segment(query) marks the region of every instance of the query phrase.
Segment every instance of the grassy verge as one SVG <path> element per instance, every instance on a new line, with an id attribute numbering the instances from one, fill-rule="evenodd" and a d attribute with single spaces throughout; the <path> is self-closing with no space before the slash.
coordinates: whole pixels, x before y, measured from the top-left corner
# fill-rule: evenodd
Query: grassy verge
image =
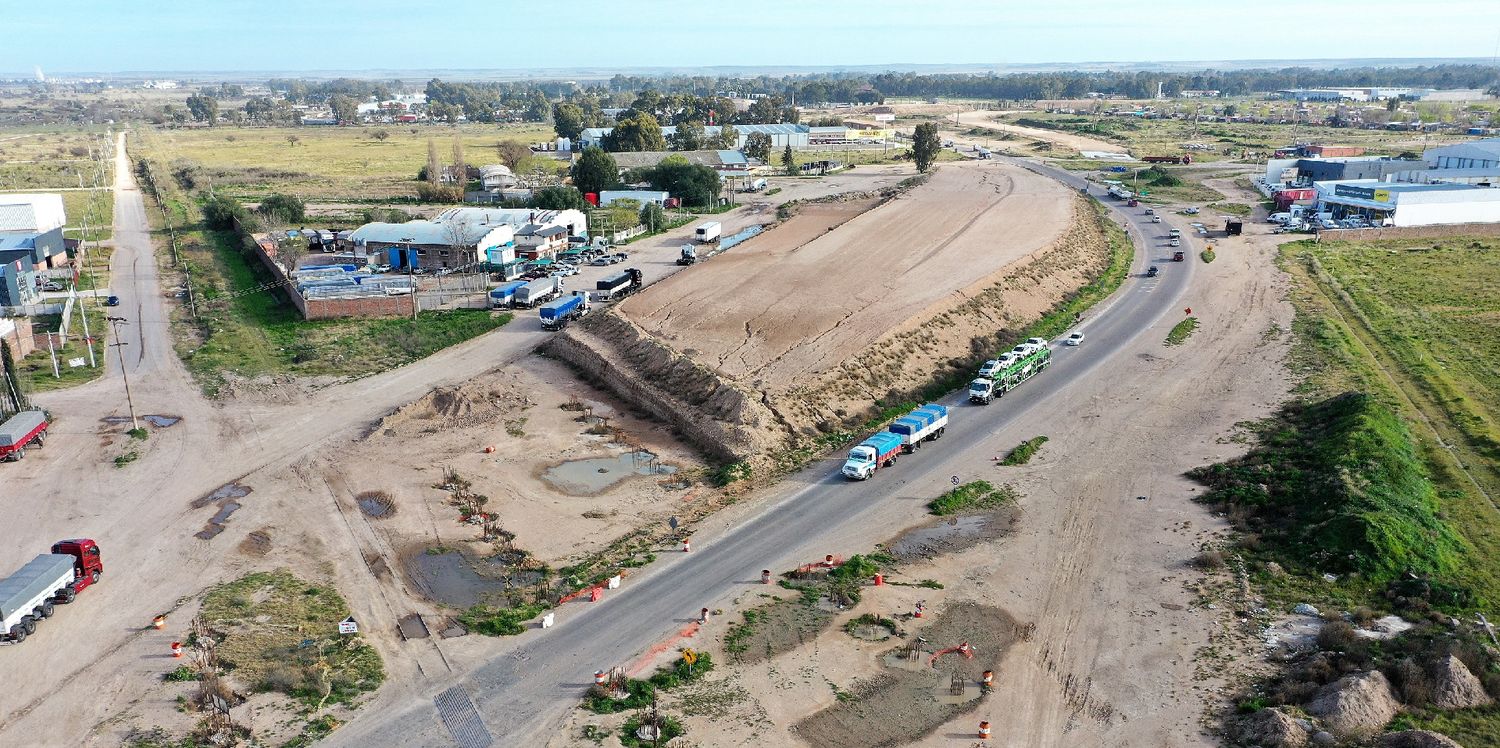
<path id="1" fill-rule="evenodd" d="M 698 652 L 694 663 L 690 665 L 683 659 L 679 659 L 671 665 L 662 668 L 645 680 L 630 678 L 626 679 L 624 686 L 624 696 L 617 698 L 604 688 L 597 686 L 591 688 L 583 703 L 584 708 L 598 714 L 610 714 L 633 709 L 639 709 L 650 705 L 657 690 L 668 691 L 698 680 L 713 669 L 713 661 L 708 653 Z"/>
<path id="2" fill-rule="evenodd" d="M 489 636 L 498 636 L 519 635 L 526 630 L 528 622 L 544 613 L 549 608 L 539 603 L 529 603 L 511 608 L 501 608 L 490 606 L 474 606 L 462 614 L 459 619 L 462 624 L 472 631 Z"/>
<path id="3" fill-rule="evenodd" d="M 1022 443 L 1010 451 L 999 463 L 1004 466 L 1017 466 L 1026 464 L 1049 438 L 1045 436 L 1039 436 Z"/>
<path id="4" fill-rule="evenodd" d="M 105 373 L 105 312 L 92 301 L 79 301 L 71 317 L 67 344 L 55 349 L 59 376 L 54 376 L 52 357 L 44 345 L 17 363 L 24 392 L 41 392 L 67 388 L 93 381 Z M 39 334 L 50 332 L 61 332 L 61 315 L 33 316 L 33 332 Z M 93 337 L 92 349 L 96 367 L 88 366 L 89 351 L 84 332 L 84 314 L 87 314 L 87 325 Z M 70 361 L 83 360 L 80 366 L 71 366 Z"/>
<path id="5" fill-rule="evenodd" d="M 1186 341 L 1199 326 L 1198 320 L 1194 317 L 1187 317 L 1176 324 L 1169 332 L 1165 339 L 1165 345 L 1172 346 L 1180 345 Z"/>
<path id="6" fill-rule="evenodd" d="M 929 503 L 928 508 L 934 514 L 943 516 L 966 512 L 993 509 L 1015 502 L 1017 496 L 1015 489 L 1008 485 L 996 487 L 984 480 L 977 480 L 957 486 Z"/>
<path id="7" fill-rule="evenodd" d="M 330 704 L 354 704 L 362 694 L 374 691 L 386 677 L 379 653 L 361 638 L 338 634 L 338 623 L 349 615 L 348 605 L 336 591 L 300 580 L 287 570 L 257 573 L 211 588 L 204 596 L 200 616 L 220 640 L 215 649 L 229 677 L 251 689 L 284 693 L 309 710 L 318 710 Z"/>

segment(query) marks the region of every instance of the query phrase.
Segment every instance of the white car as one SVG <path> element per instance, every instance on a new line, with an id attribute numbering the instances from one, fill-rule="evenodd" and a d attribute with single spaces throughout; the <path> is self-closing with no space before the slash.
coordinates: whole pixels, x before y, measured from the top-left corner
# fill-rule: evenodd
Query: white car
<path id="1" fill-rule="evenodd" d="M 1042 347 L 1048 347 L 1049 342 L 1046 338 L 1038 337 L 1033 337 L 1028 339 L 1024 342 Z"/>
<path id="2" fill-rule="evenodd" d="M 1073 332 L 1064 341 L 1066 345 L 1073 346 L 1077 346 L 1081 344 L 1085 336 L 1083 332 Z"/>
<path id="3" fill-rule="evenodd" d="M 1169 246 L 1174 247 L 1181 246 L 1181 241 L 1178 237 L 1174 237 L 1169 240 Z"/>
<path id="4" fill-rule="evenodd" d="M 579 271 L 577 267 L 571 264 L 564 263 L 557 265 L 553 275 L 560 275 L 565 277 L 577 275 Z"/>

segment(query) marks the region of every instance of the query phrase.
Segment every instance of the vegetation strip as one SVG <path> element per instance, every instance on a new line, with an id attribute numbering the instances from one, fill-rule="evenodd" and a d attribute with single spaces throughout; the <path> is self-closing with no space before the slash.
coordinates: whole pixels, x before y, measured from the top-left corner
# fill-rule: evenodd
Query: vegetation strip
<path id="1" fill-rule="evenodd" d="M 1040 449 L 1043 444 L 1049 440 L 1047 436 L 1039 436 L 1023 442 L 1006 454 L 1006 456 L 998 463 L 1003 466 L 1017 466 L 1026 464 Z"/>
<path id="2" fill-rule="evenodd" d="M 1198 327 L 1199 323 L 1196 317 L 1187 317 L 1175 325 L 1169 332 L 1164 342 L 1168 346 L 1174 346 L 1179 345 L 1186 341 Z"/>

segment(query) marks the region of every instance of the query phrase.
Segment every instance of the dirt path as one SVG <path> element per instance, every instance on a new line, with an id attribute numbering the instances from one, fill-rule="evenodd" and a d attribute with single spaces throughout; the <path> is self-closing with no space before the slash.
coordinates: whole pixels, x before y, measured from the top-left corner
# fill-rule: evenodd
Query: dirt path
<path id="1" fill-rule="evenodd" d="M 1066 227 L 1072 213 L 1066 190 L 1054 182 L 1006 165 L 973 163 L 939 168 L 928 183 L 809 242 L 807 231 L 777 229 L 751 241 L 689 273 L 666 281 L 622 303 L 621 310 L 639 325 L 727 375 L 742 380 L 763 380 L 768 389 L 790 385 L 838 364 L 957 291 L 1051 243 Z M 803 224 L 836 217 L 841 207 L 820 208 Z"/>
<path id="2" fill-rule="evenodd" d="M 1014 134 L 1058 144 L 1080 151 L 1100 151 L 1118 153 L 1128 153 L 1127 147 L 1118 144 L 1060 131 L 999 123 L 990 119 L 998 113 L 989 111 L 972 111 L 959 114 L 957 129 L 964 130 L 970 127 L 976 127 Z"/>

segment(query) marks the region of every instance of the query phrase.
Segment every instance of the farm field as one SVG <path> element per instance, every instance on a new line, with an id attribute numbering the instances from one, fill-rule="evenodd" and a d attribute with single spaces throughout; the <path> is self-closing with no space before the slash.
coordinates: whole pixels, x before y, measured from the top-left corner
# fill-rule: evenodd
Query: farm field
<path id="1" fill-rule="evenodd" d="M 461 136 L 466 163 L 476 165 L 500 162 L 495 146 L 504 139 L 529 143 L 556 137 L 548 126 L 467 125 L 460 127 L 372 125 L 361 127 L 226 127 L 154 130 L 149 142 L 164 162 L 177 166 L 192 164 L 200 167 L 195 176 L 231 196 L 253 200 L 273 192 L 289 192 L 307 201 L 331 200 L 361 202 L 384 201 L 414 197 L 417 173 L 426 164 L 429 140 L 435 141 L 441 163 L 451 163 L 454 134 Z M 378 132 L 387 133 L 384 140 L 379 139 Z"/>

